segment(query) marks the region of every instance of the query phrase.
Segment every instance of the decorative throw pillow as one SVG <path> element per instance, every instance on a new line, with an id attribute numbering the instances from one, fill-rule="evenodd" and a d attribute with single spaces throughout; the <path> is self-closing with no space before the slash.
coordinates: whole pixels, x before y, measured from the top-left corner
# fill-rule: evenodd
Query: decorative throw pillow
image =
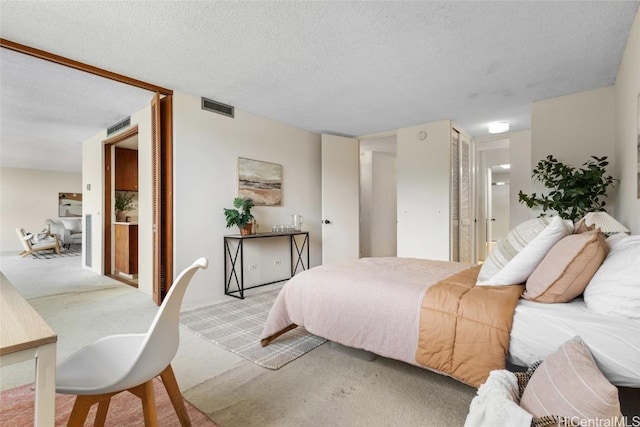
<path id="1" fill-rule="evenodd" d="M 504 238 L 500 239 L 489 256 L 482 265 L 476 285 L 510 285 L 524 283 L 535 268 L 554 244 L 562 238 L 573 232 L 573 222 L 565 221 L 558 217 L 543 217 L 527 221 L 519 225 L 509 232 Z"/>
<path id="2" fill-rule="evenodd" d="M 522 297 L 534 301 L 550 303 L 568 302 L 582 293 L 595 273 L 599 268 L 608 252 L 608 248 L 603 235 L 599 230 L 594 230 L 566 236 L 553 246 L 526 281 L 526 289 Z"/>
<path id="3" fill-rule="evenodd" d="M 563 344 L 554 353 L 550 354 L 536 370 L 525 388 L 520 401 L 520 406 L 535 417 L 557 415 L 580 425 L 597 420 L 603 421 L 610 420 L 607 425 L 621 425 L 616 423 L 622 416 L 618 396 L 618 389 L 608 381 L 598 368 L 590 351 L 581 338 L 576 336 Z"/>
<path id="4" fill-rule="evenodd" d="M 584 300 L 589 310 L 596 313 L 635 319 L 640 319 L 640 236 L 632 235 L 616 241 L 606 258 L 587 286 L 584 292 Z"/>
<path id="5" fill-rule="evenodd" d="M 590 226 L 586 225 L 585 219 L 584 218 L 574 225 L 574 234 L 579 234 L 584 232 L 589 231 L 595 230 L 595 224 L 590 225 Z"/>

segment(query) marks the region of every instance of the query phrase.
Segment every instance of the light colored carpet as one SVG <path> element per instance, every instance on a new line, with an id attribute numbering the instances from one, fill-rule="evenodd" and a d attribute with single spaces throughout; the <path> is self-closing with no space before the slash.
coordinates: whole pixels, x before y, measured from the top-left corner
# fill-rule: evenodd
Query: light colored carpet
<path id="1" fill-rule="evenodd" d="M 380 357 L 372 361 L 367 361 L 332 348 L 327 343 L 276 371 L 266 370 L 251 364 L 243 364 L 184 392 L 185 397 L 223 427 L 314 426 L 425 426 L 462 426 L 476 390 L 452 379 L 408 364 Z"/>
<path id="2" fill-rule="evenodd" d="M 227 301 L 181 313 L 181 323 L 198 335 L 214 343 L 259 365 L 269 369 L 278 369 L 327 341 L 309 333 L 301 326 L 283 335 L 266 347 L 262 347 L 259 342 L 261 333 L 269 312 L 280 290 L 274 289 L 249 296 L 244 299 L 231 298 Z"/>

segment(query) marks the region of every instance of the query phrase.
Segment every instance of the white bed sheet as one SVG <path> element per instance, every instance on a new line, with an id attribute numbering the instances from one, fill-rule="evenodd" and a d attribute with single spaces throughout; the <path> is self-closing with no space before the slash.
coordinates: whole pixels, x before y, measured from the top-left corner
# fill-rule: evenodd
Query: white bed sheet
<path id="1" fill-rule="evenodd" d="M 640 321 L 627 318 L 601 315 L 589 311 L 582 299 L 578 298 L 569 303 L 559 304 L 543 304 L 520 299 L 515 312 L 511 336 L 508 360 L 517 365 L 528 366 L 538 360 L 542 360 L 570 338 L 577 335 L 588 345 L 600 369 L 614 385 L 640 388 Z"/>

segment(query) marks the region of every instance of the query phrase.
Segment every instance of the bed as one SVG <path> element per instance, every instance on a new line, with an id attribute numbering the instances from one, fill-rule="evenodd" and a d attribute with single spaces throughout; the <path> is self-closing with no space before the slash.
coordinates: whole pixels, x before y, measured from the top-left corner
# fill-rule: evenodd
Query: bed
<path id="1" fill-rule="evenodd" d="M 575 237 L 573 224 L 555 222 L 556 233 L 549 232 L 553 220 L 547 219 L 535 223 L 536 231 L 528 232 L 525 226 L 510 233 L 512 255 L 494 265 L 478 267 L 453 262 L 406 258 L 366 258 L 318 266 L 294 276 L 283 287 L 270 312 L 261 337 L 261 344 L 266 345 L 296 326 L 302 326 L 312 333 L 337 343 L 440 372 L 476 386 L 478 381 L 468 381 L 439 368 L 418 361 L 426 298 L 434 289 L 454 276 L 473 275 L 474 285 L 469 289 L 480 289 L 485 282 L 504 282 L 483 287 L 495 289 L 521 285 L 508 322 L 500 323 L 499 329 L 507 329 L 507 343 L 497 350 L 503 352 L 505 360 L 517 365 L 528 366 L 543 359 L 571 337 L 580 336 L 589 347 L 599 367 L 612 384 L 640 389 L 640 236 L 619 236 L 605 243 L 599 230 L 589 230 L 582 236 Z M 553 287 L 532 298 L 534 292 L 533 279 L 556 277 L 550 270 L 559 271 L 565 286 L 558 296 L 556 279 Z M 430 336 L 428 345 L 460 333 L 438 325 L 439 337 Z M 577 241 L 590 241 L 577 252 Z M 499 311 L 482 303 L 483 311 Z M 562 264 L 562 258 L 570 258 L 569 266 Z M 486 368 L 485 379 L 492 368 Z M 582 287 L 575 285 L 581 281 L 585 283 Z M 446 349 L 449 343 L 439 344 Z"/>

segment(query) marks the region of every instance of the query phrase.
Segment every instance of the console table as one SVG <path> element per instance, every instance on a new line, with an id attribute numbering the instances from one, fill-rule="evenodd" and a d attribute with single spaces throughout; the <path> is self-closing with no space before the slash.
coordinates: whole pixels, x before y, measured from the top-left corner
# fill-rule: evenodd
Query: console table
<path id="1" fill-rule="evenodd" d="M 299 267 L 303 270 L 309 269 L 309 233 L 304 231 L 297 232 L 274 232 L 245 235 L 236 234 L 224 236 L 224 258 L 225 295 L 233 296 L 237 298 L 244 299 L 244 290 L 267 285 L 287 280 L 295 275 Z M 244 264 L 243 247 L 245 241 L 250 241 L 254 239 L 271 238 L 277 237 L 289 237 L 290 249 L 291 272 L 290 277 L 266 283 L 263 283 L 245 288 L 244 283 Z M 230 242 L 237 241 L 237 246 L 234 251 Z M 236 290 L 231 290 L 232 282 L 235 282 Z M 304 251 L 306 251 L 306 265 L 304 258 Z"/>

